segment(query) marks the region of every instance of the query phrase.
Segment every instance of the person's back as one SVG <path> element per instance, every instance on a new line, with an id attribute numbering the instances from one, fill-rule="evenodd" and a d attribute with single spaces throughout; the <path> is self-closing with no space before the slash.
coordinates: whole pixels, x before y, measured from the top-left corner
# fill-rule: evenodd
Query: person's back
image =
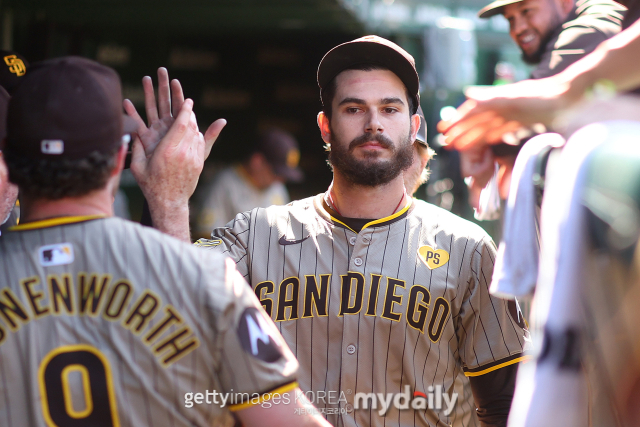
<path id="1" fill-rule="evenodd" d="M 250 365 L 266 363 L 260 357 L 278 358 L 277 347 L 260 349 L 276 353 L 255 358 L 243 348 L 236 332 L 248 313 L 260 325 L 261 312 L 246 284 L 222 256 L 199 250 L 153 230 L 116 218 L 67 218 L 60 220 L 33 222 L 15 228 L 0 243 L 0 277 L 4 278 L 0 296 L 0 378 L 0 421 L 2 425 L 46 426 L 50 419 L 57 425 L 73 425 L 82 419 L 83 425 L 122 425 L 184 426 L 232 423 L 229 411 L 211 403 L 214 390 L 219 403 L 225 392 L 232 393 L 223 406 L 230 409 L 242 402 L 242 393 L 255 394 L 276 389 L 283 384 L 293 388 L 297 364 L 292 357 L 280 357 L 280 363 L 287 375 L 261 375 Z M 189 399 L 189 393 L 208 393 L 201 405 Z"/>

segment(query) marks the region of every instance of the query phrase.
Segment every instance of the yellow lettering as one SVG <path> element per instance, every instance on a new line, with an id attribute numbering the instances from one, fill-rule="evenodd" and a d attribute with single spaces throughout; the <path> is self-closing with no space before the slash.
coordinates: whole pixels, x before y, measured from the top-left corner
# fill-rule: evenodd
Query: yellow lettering
<path id="1" fill-rule="evenodd" d="M 49 312 L 49 307 L 44 307 L 39 304 L 39 300 L 43 298 L 44 294 L 43 292 L 36 292 L 32 287 L 41 284 L 38 276 L 34 276 L 32 277 L 26 278 L 20 281 L 20 283 L 26 295 L 32 310 L 36 319 L 46 316 Z"/>

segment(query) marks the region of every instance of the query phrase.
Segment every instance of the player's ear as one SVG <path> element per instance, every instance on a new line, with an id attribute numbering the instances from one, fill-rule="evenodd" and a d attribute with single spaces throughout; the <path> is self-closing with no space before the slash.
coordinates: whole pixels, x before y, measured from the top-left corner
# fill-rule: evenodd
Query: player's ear
<path id="1" fill-rule="evenodd" d="M 317 116 L 317 121 L 321 134 L 323 140 L 326 144 L 330 144 L 331 136 L 331 130 L 329 124 L 329 119 L 323 111 L 320 111 Z"/>
<path id="2" fill-rule="evenodd" d="M 415 141 L 416 139 L 419 128 L 420 128 L 421 118 L 419 114 L 413 114 L 410 119 L 411 121 L 411 141 Z"/>
<path id="3" fill-rule="evenodd" d="M 128 145 L 126 144 L 122 144 L 116 154 L 116 165 L 113 170 L 110 176 L 114 176 L 120 173 L 121 173 L 124 168 L 126 158 L 128 149 Z"/>

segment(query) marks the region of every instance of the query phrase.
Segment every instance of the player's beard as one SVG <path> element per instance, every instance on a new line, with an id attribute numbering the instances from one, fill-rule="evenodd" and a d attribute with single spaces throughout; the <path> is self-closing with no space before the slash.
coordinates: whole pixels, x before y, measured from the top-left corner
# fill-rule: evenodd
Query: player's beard
<path id="1" fill-rule="evenodd" d="M 557 33 L 558 27 L 563 24 L 558 16 L 557 26 L 555 26 L 544 35 L 541 39 L 538 49 L 533 53 L 529 55 L 527 54 L 521 49 L 521 57 L 523 61 L 527 64 L 532 65 L 536 65 L 540 63 L 544 54 L 547 50 L 547 46 L 551 40 Z"/>
<path id="2" fill-rule="evenodd" d="M 328 158 L 329 164 L 343 175 L 348 182 L 357 185 L 371 187 L 375 187 L 386 184 L 393 180 L 403 171 L 409 168 L 413 161 L 413 149 L 410 132 L 400 140 L 398 144 L 394 144 L 386 135 L 380 133 L 373 135 L 365 134 L 352 140 L 348 145 L 344 143 L 336 142 L 334 137 L 335 133 L 331 132 L 331 148 Z M 365 159 L 357 159 L 352 152 L 359 146 L 372 141 L 376 141 L 384 148 L 392 151 L 392 157 L 387 160 L 379 160 L 379 152 L 371 150 L 364 153 Z"/>

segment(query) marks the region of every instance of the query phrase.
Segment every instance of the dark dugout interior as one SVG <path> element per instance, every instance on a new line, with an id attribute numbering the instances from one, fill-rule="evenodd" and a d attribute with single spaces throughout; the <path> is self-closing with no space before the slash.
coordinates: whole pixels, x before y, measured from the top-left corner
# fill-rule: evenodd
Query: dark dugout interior
<path id="1" fill-rule="evenodd" d="M 181 80 L 186 97 L 193 98 L 201 131 L 219 117 L 229 121 L 212 151 L 208 164 L 228 164 L 241 158 L 247 153 L 260 130 L 274 125 L 290 131 L 300 143 L 301 165 L 307 177 L 303 183 L 288 186 L 293 200 L 324 191 L 332 178 L 316 122 L 316 115 L 321 109 L 316 79 L 317 66 L 323 55 L 333 46 L 365 34 L 362 25 L 335 0 L 195 0 L 161 1 L 138 0 L 120 1 L 40 1 L 10 0 L 0 3 L 3 48 L 20 52 L 31 62 L 64 55 L 79 55 L 97 60 L 116 69 L 121 76 L 124 97 L 131 99 L 144 118 L 144 103 L 141 78 L 149 74 L 156 82 L 156 69 L 161 66 L 167 67 L 170 77 Z M 132 220 L 140 219 L 142 196 L 134 182 L 124 176 L 123 187 L 128 195 Z"/>

